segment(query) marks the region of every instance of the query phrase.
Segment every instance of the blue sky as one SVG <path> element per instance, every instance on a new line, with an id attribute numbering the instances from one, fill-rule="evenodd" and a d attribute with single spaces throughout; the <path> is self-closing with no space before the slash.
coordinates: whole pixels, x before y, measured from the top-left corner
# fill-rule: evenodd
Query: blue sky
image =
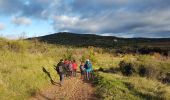
<path id="1" fill-rule="evenodd" d="M 86 34 L 86 33 L 102 35 L 109 35 L 125 37 L 153 37 L 157 38 L 159 37 L 163 38 L 170 37 L 170 0 L 0 0 L 0 36 L 4 36 L 10 38 L 17 38 L 23 34 L 28 37 L 40 36 L 54 33 L 66 31 L 76 33 Z"/>

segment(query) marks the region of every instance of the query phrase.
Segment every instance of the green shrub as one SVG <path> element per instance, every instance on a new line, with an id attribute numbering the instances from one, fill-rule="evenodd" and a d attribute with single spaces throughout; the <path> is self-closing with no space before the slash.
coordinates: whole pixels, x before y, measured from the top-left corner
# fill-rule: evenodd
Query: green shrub
<path id="1" fill-rule="evenodd" d="M 147 73 L 147 70 L 142 64 L 139 68 L 139 75 L 143 77 L 145 77 Z"/>
<path id="2" fill-rule="evenodd" d="M 97 70 L 99 71 L 103 71 L 105 70 L 101 67 Z"/>
<path id="3" fill-rule="evenodd" d="M 158 79 L 157 78 L 159 75 L 159 71 L 152 66 L 151 65 L 149 66 L 145 65 L 141 65 L 139 68 L 139 72 L 138 70 L 140 76 L 154 79 Z"/>
<path id="4" fill-rule="evenodd" d="M 128 63 L 124 61 L 121 61 L 119 64 L 120 68 L 120 72 L 121 71 L 123 75 L 130 76 L 133 74 L 134 74 L 135 70 L 135 69 L 132 63 Z"/>

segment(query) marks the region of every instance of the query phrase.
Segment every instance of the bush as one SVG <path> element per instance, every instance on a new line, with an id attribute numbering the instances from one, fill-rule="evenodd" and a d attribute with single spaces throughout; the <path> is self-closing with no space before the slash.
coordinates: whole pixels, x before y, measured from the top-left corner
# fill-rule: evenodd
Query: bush
<path id="1" fill-rule="evenodd" d="M 170 71 L 168 74 L 167 72 L 165 79 L 165 83 L 170 83 Z"/>
<path id="2" fill-rule="evenodd" d="M 146 71 L 147 73 L 146 69 L 147 70 L 143 65 L 139 67 L 139 75 L 143 77 L 146 76 Z"/>
<path id="3" fill-rule="evenodd" d="M 156 79 L 158 77 L 159 73 L 159 71 L 152 66 L 142 65 L 139 67 L 139 71 L 138 71 L 140 76 L 149 78 L 153 78 Z"/>
<path id="4" fill-rule="evenodd" d="M 103 73 L 104 70 L 101 66 L 98 70 L 98 71 L 102 71 Z"/>
<path id="5" fill-rule="evenodd" d="M 170 73 L 169 72 L 167 73 L 161 73 L 160 78 L 159 76 L 159 80 L 163 83 L 170 83 Z"/>
<path id="6" fill-rule="evenodd" d="M 161 72 L 157 69 L 157 65 L 156 64 L 152 64 L 148 62 L 149 63 L 138 61 L 129 62 L 131 61 L 124 61 L 124 60 L 119 63 L 119 68 L 123 75 L 128 76 L 132 76 L 130 75 L 136 74 L 141 75 L 139 76 L 155 79 L 157 79 L 160 73 Z"/>
<path id="7" fill-rule="evenodd" d="M 120 72 L 121 71 L 123 75 L 130 76 L 135 72 L 135 69 L 133 65 L 131 64 L 133 63 L 126 63 L 125 61 L 121 61 L 119 64 L 120 68 Z"/>

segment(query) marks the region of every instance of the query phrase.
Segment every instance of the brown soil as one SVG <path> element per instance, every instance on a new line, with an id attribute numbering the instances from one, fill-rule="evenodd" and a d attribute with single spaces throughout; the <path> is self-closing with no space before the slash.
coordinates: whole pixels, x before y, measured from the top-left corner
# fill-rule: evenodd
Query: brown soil
<path id="1" fill-rule="evenodd" d="M 74 77 L 72 78 L 65 78 L 63 85 L 61 86 L 57 83 L 54 84 L 56 85 L 51 85 L 46 89 L 42 91 L 41 91 L 34 96 L 35 97 L 29 98 L 32 100 L 100 100 L 95 96 L 94 91 L 95 91 L 94 88 L 90 82 L 85 82 L 79 77 Z"/>

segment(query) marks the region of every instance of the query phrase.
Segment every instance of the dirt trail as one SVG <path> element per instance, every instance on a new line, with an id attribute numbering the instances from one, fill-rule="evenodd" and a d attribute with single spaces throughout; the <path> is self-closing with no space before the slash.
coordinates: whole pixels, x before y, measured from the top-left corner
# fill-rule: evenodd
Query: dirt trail
<path id="1" fill-rule="evenodd" d="M 79 77 L 74 78 L 76 77 L 74 77 L 69 79 L 70 78 L 66 78 L 63 85 L 61 86 L 58 84 L 53 85 L 49 86 L 46 90 L 41 91 L 38 93 L 37 93 L 35 97 L 31 98 L 31 100 L 99 100 L 94 94 L 94 87 L 89 83 L 83 81 L 80 77 L 79 75 Z"/>

